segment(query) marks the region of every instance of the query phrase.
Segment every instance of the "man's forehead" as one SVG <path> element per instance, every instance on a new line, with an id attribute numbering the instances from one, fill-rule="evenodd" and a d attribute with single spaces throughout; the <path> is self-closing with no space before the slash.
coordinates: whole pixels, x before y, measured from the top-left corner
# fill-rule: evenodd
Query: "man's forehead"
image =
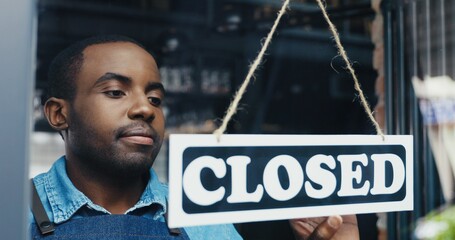
<path id="1" fill-rule="evenodd" d="M 140 52 L 143 54 L 149 55 L 153 60 L 153 58 L 146 50 L 132 42 L 125 42 L 121 41 L 123 42 L 113 42 L 99 43 L 91 45 L 86 47 L 83 52 L 84 56 L 99 53 L 107 54 L 112 53 L 114 54 L 120 52 L 125 52 L 129 51 Z"/>
<path id="2" fill-rule="evenodd" d="M 83 54 L 84 61 L 83 66 L 90 66 L 101 67 L 101 65 L 113 65 L 122 66 L 130 64 L 131 65 L 135 65 L 153 69 L 153 72 L 157 70 L 156 62 L 153 56 L 147 51 L 134 43 L 126 42 L 110 42 L 108 43 L 103 43 L 91 45 L 84 49 Z"/>
<path id="3" fill-rule="evenodd" d="M 133 43 L 127 42 L 114 42 L 110 43 L 106 43 L 96 44 L 89 46 L 83 51 L 84 57 L 83 64 L 80 73 L 85 80 L 87 77 L 91 80 L 97 79 L 107 73 L 112 72 L 134 79 L 134 74 L 144 74 L 148 75 L 149 80 L 153 82 L 160 82 L 159 72 L 154 59 L 148 52 L 141 47 Z"/>

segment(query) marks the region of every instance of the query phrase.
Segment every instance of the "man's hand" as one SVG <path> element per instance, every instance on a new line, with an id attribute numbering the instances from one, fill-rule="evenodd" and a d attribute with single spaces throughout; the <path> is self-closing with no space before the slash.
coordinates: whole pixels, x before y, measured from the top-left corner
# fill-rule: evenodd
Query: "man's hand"
<path id="1" fill-rule="evenodd" d="M 345 216 L 333 216 L 327 217 L 307 218 L 295 219 L 289 220 L 295 236 L 296 240 L 358 240 L 359 236 L 357 220 L 355 215 L 349 215 Z"/>

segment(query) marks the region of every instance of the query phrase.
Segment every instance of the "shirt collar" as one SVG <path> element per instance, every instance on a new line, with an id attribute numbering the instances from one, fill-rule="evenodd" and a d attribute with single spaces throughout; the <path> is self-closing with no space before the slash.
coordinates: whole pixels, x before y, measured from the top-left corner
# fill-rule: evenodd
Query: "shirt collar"
<path id="1" fill-rule="evenodd" d="M 48 176 L 47 181 L 44 182 L 45 186 L 45 190 L 53 213 L 55 223 L 59 223 L 63 222 L 67 220 L 79 209 L 90 201 L 88 198 L 73 185 L 66 172 L 66 160 L 64 156 L 56 161 L 49 172 Z"/>
<path id="2" fill-rule="evenodd" d="M 66 160 L 64 156 L 56 161 L 50 170 L 48 176 L 47 181 L 44 182 L 45 186 L 45 190 L 53 213 L 55 223 L 60 223 L 68 220 L 81 208 L 86 205 L 95 210 L 107 214 L 111 214 L 102 207 L 93 203 L 90 199 L 76 188 L 68 177 L 66 170 Z M 127 214 L 137 209 L 155 204 L 160 206 L 159 210 L 154 214 L 153 218 L 156 219 L 160 218 L 166 211 L 166 206 L 167 186 L 158 181 L 158 177 L 152 168 L 150 170 L 150 178 L 142 195 L 138 202 L 125 213 Z"/>
<path id="3" fill-rule="evenodd" d="M 153 204 L 158 204 L 159 206 L 158 210 L 153 217 L 155 220 L 163 216 L 167 209 L 166 198 L 168 190 L 167 186 L 160 182 L 157 175 L 151 167 L 150 172 L 150 177 L 145 189 L 142 195 L 137 203 L 131 208 L 124 213 L 126 214 L 130 213 L 135 210 L 140 208 L 149 206 Z"/>

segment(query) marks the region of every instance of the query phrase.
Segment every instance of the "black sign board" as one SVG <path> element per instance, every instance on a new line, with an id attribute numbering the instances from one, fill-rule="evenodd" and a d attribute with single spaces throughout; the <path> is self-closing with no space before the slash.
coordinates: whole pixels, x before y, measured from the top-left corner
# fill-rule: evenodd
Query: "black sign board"
<path id="1" fill-rule="evenodd" d="M 221 141 L 217 141 L 214 135 L 170 135 L 170 195 L 169 226 L 176 227 L 221 223 L 228 223 L 284 219 L 342 214 L 412 210 L 412 136 L 386 136 L 385 142 L 379 136 L 351 135 L 223 135 Z"/>

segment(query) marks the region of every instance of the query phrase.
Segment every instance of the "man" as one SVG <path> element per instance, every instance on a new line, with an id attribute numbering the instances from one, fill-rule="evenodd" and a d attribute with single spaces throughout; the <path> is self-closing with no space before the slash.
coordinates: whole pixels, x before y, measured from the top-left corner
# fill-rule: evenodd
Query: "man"
<path id="1" fill-rule="evenodd" d="M 50 222 L 55 223 L 55 231 L 48 237 L 75 239 L 145 239 L 154 237 L 192 239 L 242 239 L 231 224 L 184 228 L 179 232 L 167 229 L 165 222 L 167 187 L 159 182 L 155 173 L 151 167 L 160 148 L 164 137 L 164 118 L 162 108 L 165 93 L 154 58 L 146 51 L 144 47 L 133 40 L 122 36 L 103 36 L 84 40 L 71 46 L 58 55 L 51 65 L 49 73 L 49 97 L 44 106 L 44 111 L 50 125 L 60 133 L 65 143 L 65 156 L 57 160 L 49 171 L 34 178 L 34 186 Z M 297 237 L 305 239 L 311 234 L 314 239 L 329 239 L 333 234 L 341 239 L 353 239 L 358 238 L 355 216 L 344 217 L 345 222 L 338 216 L 322 218 L 290 220 Z M 38 231 L 49 226 L 36 211 L 30 217 L 32 235 L 38 239 L 47 236 Z"/>

